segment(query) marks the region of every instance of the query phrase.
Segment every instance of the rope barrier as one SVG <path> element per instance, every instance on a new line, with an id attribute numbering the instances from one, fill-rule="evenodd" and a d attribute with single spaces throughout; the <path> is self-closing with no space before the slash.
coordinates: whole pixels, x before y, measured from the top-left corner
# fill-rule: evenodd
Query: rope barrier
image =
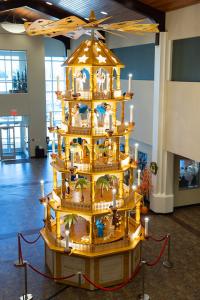
<path id="1" fill-rule="evenodd" d="M 138 265 L 134 272 L 131 276 L 131 277 L 126 280 L 123 283 L 111 288 L 107 288 L 97 284 L 93 282 L 84 274 L 82 274 L 83 278 L 92 285 L 96 288 L 101 290 L 104 291 L 116 291 L 126 286 L 129 282 L 133 280 L 133 279 L 139 272 L 141 268 L 141 266 L 139 263 Z"/>
<path id="2" fill-rule="evenodd" d="M 35 240 L 31 241 L 27 240 L 23 235 L 22 233 L 19 233 L 20 236 L 24 241 L 25 242 L 29 244 L 33 244 L 37 242 L 41 236 L 41 234 L 40 232 L 38 236 Z"/>
<path id="3" fill-rule="evenodd" d="M 33 241 L 29 241 L 20 233 L 18 233 L 18 258 L 21 265 L 26 266 L 24 267 L 29 266 L 31 270 L 44 277 L 51 280 L 65 280 L 73 277 L 77 274 L 73 274 L 66 276 L 60 277 L 56 277 L 45 274 L 38 270 L 30 264 L 24 261 L 23 256 L 21 244 L 21 238 L 28 244 L 35 244 L 40 237 L 41 235 L 40 233 L 37 238 Z M 101 290 L 104 291 L 116 291 L 124 287 L 134 279 L 139 272 L 142 266 L 142 262 L 140 262 L 137 266 L 131 277 L 127 279 L 123 282 L 113 287 L 104 287 L 90 280 L 85 274 L 80 274 L 80 279 L 82 275 L 85 280 L 96 288 Z M 159 238 L 153 238 L 155 237 L 151 236 L 148 237 L 155 241 L 160 242 L 164 240 L 159 256 L 153 261 L 151 262 L 145 262 L 147 266 L 152 267 L 156 265 L 160 260 L 164 253 L 167 244 L 169 248 L 170 239 L 170 235 L 166 235 L 166 236 Z"/>
<path id="4" fill-rule="evenodd" d="M 28 263 L 27 265 L 35 272 L 40 275 L 48 279 L 55 280 L 63 280 L 68 279 L 76 275 L 77 274 L 73 274 L 63 277 L 58 277 L 50 276 L 41 272 L 35 268 L 30 264 Z"/>
<path id="5" fill-rule="evenodd" d="M 152 236 L 148 236 L 148 238 L 154 241 L 159 242 L 164 241 L 167 237 L 167 235 L 164 236 L 159 238 L 156 238 Z"/>
<path id="6" fill-rule="evenodd" d="M 162 256 L 164 253 L 166 247 L 168 243 L 168 235 L 165 239 L 164 243 L 163 244 L 159 255 L 155 260 L 151 262 L 147 262 L 146 265 L 152 267 L 156 265 L 160 260 Z"/>

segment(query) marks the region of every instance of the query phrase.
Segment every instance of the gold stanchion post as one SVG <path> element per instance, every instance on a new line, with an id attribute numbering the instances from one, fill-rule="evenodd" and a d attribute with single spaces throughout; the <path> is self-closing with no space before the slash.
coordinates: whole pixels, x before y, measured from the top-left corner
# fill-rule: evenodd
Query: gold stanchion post
<path id="1" fill-rule="evenodd" d="M 173 267 L 173 263 L 171 261 L 171 236 L 168 232 L 167 237 L 168 241 L 167 252 L 167 257 L 163 262 L 163 266 L 167 268 L 171 268 Z"/>

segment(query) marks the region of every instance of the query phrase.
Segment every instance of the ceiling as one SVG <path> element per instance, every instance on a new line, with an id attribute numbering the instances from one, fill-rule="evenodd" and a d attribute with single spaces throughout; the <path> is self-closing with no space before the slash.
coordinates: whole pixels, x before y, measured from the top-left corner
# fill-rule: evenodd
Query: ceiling
<path id="1" fill-rule="evenodd" d="M 116 22 L 126 20 L 133 20 L 140 19 L 146 17 L 142 13 L 135 11 L 125 7 L 124 5 L 113 0 L 53 0 L 49 0 L 53 5 L 51 6 L 46 4 L 46 1 L 42 0 L 22 1 L 18 0 L 0 0 L 0 16 L 8 16 L 11 21 L 13 16 L 15 20 L 19 20 L 21 18 L 26 18 L 31 21 L 40 18 L 50 19 L 52 15 L 53 16 L 60 19 L 71 15 L 75 15 L 82 18 L 87 19 L 89 16 L 91 8 L 94 10 L 96 15 L 97 19 L 105 17 L 101 12 L 102 11 L 107 12 L 109 16 L 112 16 L 111 20 L 107 22 Z M 15 7 L 20 5 L 21 2 L 22 6 L 19 8 L 8 10 L 1 9 L 1 3 L 6 7 L 10 2 Z M 27 4 L 24 8 L 23 4 Z"/>
<path id="2" fill-rule="evenodd" d="M 50 18 L 63 18 L 67 16 L 74 15 L 84 18 L 88 18 L 92 8 L 94 10 L 97 18 L 106 17 L 100 12 L 104 12 L 113 17 L 107 22 L 117 22 L 125 20 L 134 20 L 148 17 L 152 20 L 158 22 L 163 16 L 163 12 L 164 12 L 195 4 L 200 3 L 200 0 L 134 0 L 50 0 L 48 1 L 54 5 L 48 5 L 45 0 L 0 0 L 0 21 L 1 21 L 7 18 L 15 22 L 23 18 L 32 21 L 41 18 L 49 19 Z"/>
<path id="3" fill-rule="evenodd" d="M 173 10 L 174 10 L 188 6 L 195 4 L 196 4 L 200 3 L 200 0 L 142 0 L 140 1 L 150 6 L 162 11 L 167 12 Z"/>
<path id="4" fill-rule="evenodd" d="M 62 9 L 66 9 L 69 11 L 73 14 L 78 12 L 79 16 L 83 17 L 84 18 L 88 18 L 90 13 L 90 11 L 92 8 L 95 12 L 97 19 L 101 18 L 106 16 L 101 13 L 103 10 L 103 12 L 107 12 L 109 16 L 112 16 L 110 22 L 116 22 L 126 20 L 132 20 L 144 18 L 144 14 L 131 10 L 123 5 L 123 1 L 119 3 L 113 0 L 63 0 L 55 1 L 57 0 L 52 0 L 50 1 Z"/>

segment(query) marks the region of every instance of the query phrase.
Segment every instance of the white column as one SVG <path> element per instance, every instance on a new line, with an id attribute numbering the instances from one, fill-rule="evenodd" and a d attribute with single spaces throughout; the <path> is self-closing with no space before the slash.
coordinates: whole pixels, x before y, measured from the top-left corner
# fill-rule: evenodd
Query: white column
<path id="1" fill-rule="evenodd" d="M 161 213 L 168 213 L 173 211 L 174 205 L 173 182 L 173 155 L 166 151 L 166 136 L 165 132 L 166 124 L 165 125 L 166 117 L 166 80 L 170 78 L 171 52 L 171 44 L 168 40 L 168 34 L 165 32 L 160 32 L 160 44 L 155 47 L 154 87 L 153 112 L 153 130 L 152 153 L 152 161 L 156 162 L 158 166 L 158 171 L 157 175 L 153 175 L 153 192 L 150 203 L 150 207 L 154 212 Z"/>

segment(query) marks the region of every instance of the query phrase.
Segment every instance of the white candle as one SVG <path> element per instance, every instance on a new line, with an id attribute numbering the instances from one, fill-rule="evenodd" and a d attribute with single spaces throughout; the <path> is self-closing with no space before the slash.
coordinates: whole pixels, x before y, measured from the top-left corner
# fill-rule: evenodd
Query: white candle
<path id="1" fill-rule="evenodd" d="M 65 233 L 66 245 L 65 249 L 68 250 L 69 250 L 69 230 L 65 230 Z"/>
<path id="2" fill-rule="evenodd" d="M 46 222 L 47 218 L 47 202 L 46 201 L 43 203 L 44 207 L 44 219 Z"/>
<path id="3" fill-rule="evenodd" d="M 130 105 L 130 123 L 133 123 L 133 117 L 134 109 L 134 105 Z"/>
<path id="4" fill-rule="evenodd" d="M 132 74 L 127 75 L 129 76 L 128 83 L 128 93 L 131 93 L 131 84 L 132 78 Z"/>
<path id="5" fill-rule="evenodd" d="M 141 182 L 141 171 L 142 170 L 138 169 L 138 186 L 140 186 Z"/>
<path id="6" fill-rule="evenodd" d="M 138 150 L 139 144 L 137 143 L 135 143 L 135 161 L 138 161 Z"/>
<path id="7" fill-rule="evenodd" d="M 134 192 L 137 190 L 137 186 L 135 185 L 134 186 L 133 184 L 132 189 Z"/>
<path id="8" fill-rule="evenodd" d="M 76 77 L 74 77 L 74 94 L 76 94 Z"/>
<path id="9" fill-rule="evenodd" d="M 116 208 L 116 192 L 117 192 L 115 188 L 112 189 L 112 193 L 113 199 L 112 198 L 113 201 L 113 208 Z"/>
<path id="10" fill-rule="evenodd" d="M 112 130 L 112 114 L 110 112 L 109 117 L 109 130 Z"/>
<path id="11" fill-rule="evenodd" d="M 49 112 L 50 120 L 50 127 L 53 127 L 53 112 L 51 112 L 53 111 Z"/>
<path id="12" fill-rule="evenodd" d="M 58 75 L 57 78 L 57 91 L 60 91 L 60 80 Z"/>
<path id="13" fill-rule="evenodd" d="M 148 237 L 149 233 L 148 230 L 149 232 L 149 218 L 147 217 L 144 218 L 145 223 L 144 232 L 145 237 Z"/>
<path id="14" fill-rule="evenodd" d="M 109 74 L 107 74 L 106 86 L 106 90 L 109 91 L 110 89 L 110 81 Z"/>
<path id="15" fill-rule="evenodd" d="M 52 143 L 52 152 L 55 153 L 55 136 L 53 134 Z"/>
<path id="16" fill-rule="evenodd" d="M 73 165 L 74 161 L 73 163 L 74 157 L 74 155 L 72 151 L 71 152 L 71 166 L 73 169 Z"/>
<path id="17" fill-rule="evenodd" d="M 43 199 L 45 197 L 44 190 L 44 180 L 41 180 L 40 183 L 41 193 Z"/>

